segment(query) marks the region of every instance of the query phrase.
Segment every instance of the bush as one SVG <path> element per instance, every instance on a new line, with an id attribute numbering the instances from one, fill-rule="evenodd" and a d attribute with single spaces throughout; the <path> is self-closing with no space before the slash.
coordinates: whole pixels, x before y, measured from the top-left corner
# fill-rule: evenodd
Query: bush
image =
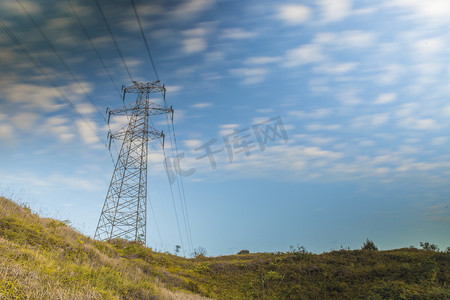
<path id="1" fill-rule="evenodd" d="M 422 249 L 428 251 L 432 251 L 439 252 L 439 247 L 437 245 L 428 243 L 429 242 L 420 242 L 420 247 L 422 247 Z"/>
<path id="2" fill-rule="evenodd" d="M 367 238 L 365 243 L 363 245 L 361 249 L 364 250 L 377 251 L 378 249 L 376 245 L 375 245 L 373 241 L 372 241 Z"/>
<path id="3" fill-rule="evenodd" d="M 206 255 L 206 249 L 203 247 L 199 247 L 194 249 L 193 256 L 197 258 L 198 257 L 205 257 Z"/>
<path id="4" fill-rule="evenodd" d="M 248 254 L 251 252 L 248 250 L 242 250 L 237 253 L 239 255 Z"/>

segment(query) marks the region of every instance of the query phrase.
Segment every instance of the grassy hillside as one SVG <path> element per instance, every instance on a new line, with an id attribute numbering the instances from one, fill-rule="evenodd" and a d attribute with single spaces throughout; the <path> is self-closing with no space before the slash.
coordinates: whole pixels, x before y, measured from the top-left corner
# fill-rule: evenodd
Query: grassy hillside
<path id="1" fill-rule="evenodd" d="M 401 249 L 388 251 L 344 250 L 317 255 L 308 253 L 301 248 L 285 253 L 263 253 L 235 255 L 211 258 L 202 256 L 191 259 L 155 252 L 148 248 L 121 240 L 110 243 L 95 241 L 80 234 L 62 222 L 43 218 L 31 213 L 29 209 L 17 205 L 11 201 L 0 197 L 0 299 L 202 299 L 206 297 L 221 299 L 449 299 L 450 253 L 442 253 L 413 249 Z"/>

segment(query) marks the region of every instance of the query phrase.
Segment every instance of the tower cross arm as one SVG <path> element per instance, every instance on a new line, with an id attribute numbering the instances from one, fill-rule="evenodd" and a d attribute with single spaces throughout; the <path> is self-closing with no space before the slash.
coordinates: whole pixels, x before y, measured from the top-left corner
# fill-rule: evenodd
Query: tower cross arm
<path id="1" fill-rule="evenodd" d="M 165 114 L 169 113 L 173 113 L 173 109 L 166 106 L 165 106 L 152 103 L 145 108 L 135 105 L 128 105 L 112 110 L 108 110 L 109 115 L 136 115 L 140 114 L 144 111 L 146 111 L 149 116 Z"/>

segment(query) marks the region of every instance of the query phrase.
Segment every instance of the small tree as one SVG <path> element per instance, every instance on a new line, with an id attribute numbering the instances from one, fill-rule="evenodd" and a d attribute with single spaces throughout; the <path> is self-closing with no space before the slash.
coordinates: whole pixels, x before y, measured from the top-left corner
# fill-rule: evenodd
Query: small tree
<path id="1" fill-rule="evenodd" d="M 242 250 L 237 253 L 239 255 L 248 254 L 251 252 L 248 250 Z"/>
<path id="2" fill-rule="evenodd" d="M 378 249 L 376 245 L 375 245 L 373 241 L 372 241 L 367 238 L 365 243 L 363 244 L 362 249 L 362 250 L 366 250 L 377 251 Z"/>
<path id="3" fill-rule="evenodd" d="M 174 250 L 175 255 L 178 255 L 179 251 L 180 253 L 181 246 L 180 245 L 176 245 L 175 248 L 175 252 Z"/>
<path id="4" fill-rule="evenodd" d="M 205 248 L 200 246 L 200 247 L 194 249 L 194 254 L 193 252 L 194 257 L 202 257 L 206 256 L 206 250 Z"/>
<path id="5" fill-rule="evenodd" d="M 433 251 L 437 252 L 439 251 L 439 247 L 438 246 L 434 244 L 430 244 L 429 242 L 420 242 L 420 248 L 421 246 L 423 250 L 429 251 Z"/>

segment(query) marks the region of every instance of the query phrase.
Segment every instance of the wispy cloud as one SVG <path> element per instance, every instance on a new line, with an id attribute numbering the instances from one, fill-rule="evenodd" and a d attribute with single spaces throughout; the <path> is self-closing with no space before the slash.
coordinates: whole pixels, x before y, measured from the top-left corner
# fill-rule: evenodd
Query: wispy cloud
<path id="1" fill-rule="evenodd" d="M 396 93 L 383 93 L 378 96 L 374 102 L 374 104 L 379 105 L 390 103 L 396 100 L 397 96 Z"/>
<path id="2" fill-rule="evenodd" d="M 191 19 L 197 16 L 201 13 L 210 8 L 214 5 L 216 1 L 214 0 L 187 0 L 189 1 L 185 1 L 176 7 L 170 14 L 174 19 L 183 20 Z"/>
<path id="3" fill-rule="evenodd" d="M 210 102 L 203 102 L 199 103 L 196 103 L 190 106 L 193 108 L 197 108 L 200 109 L 210 107 L 212 106 L 212 103 Z"/>
<path id="4" fill-rule="evenodd" d="M 352 4 L 352 0 L 321 0 L 318 2 L 321 9 L 322 21 L 326 23 L 335 22 L 343 20 L 349 16 L 351 12 Z"/>
<path id="5" fill-rule="evenodd" d="M 240 68 L 238 69 L 233 69 L 230 71 L 232 75 L 243 78 L 243 84 L 253 84 L 258 83 L 264 80 L 266 75 L 268 72 L 268 70 L 264 68 Z"/>
<path id="6" fill-rule="evenodd" d="M 251 65 L 264 65 L 279 62 L 282 60 L 282 57 L 277 56 L 273 57 L 269 56 L 259 56 L 255 57 L 250 57 L 245 60 L 244 64 Z"/>
<path id="7" fill-rule="evenodd" d="M 94 133 L 97 129 L 97 127 L 95 123 L 91 121 L 87 121 L 87 123 L 86 123 L 81 120 L 77 120 L 76 123 L 78 131 L 84 143 L 92 145 L 98 141 L 97 137 Z"/>
<path id="8" fill-rule="evenodd" d="M 20 112 L 11 118 L 11 120 L 15 127 L 20 129 L 24 131 L 30 130 L 35 124 L 38 118 L 38 115 L 34 113 L 30 112 Z"/>
<path id="9" fill-rule="evenodd" d="M 221 35 L 221 38 L 226 39 L 233 39 L 237 40 L 242 39 L 248 39 L 257 36 L 257 33 L 245 30 L 246 29 L 238 28 L 227 28 L 229 29 L 224 29 Z"/>
<path id="10" fill-rule="evenodd" d="M 309 20 L 309 19 L 311 15 L 311 9 L 307 6 L 295 4 L 289 4 L 285 5 L 282 5 L 282 6 L 278 8 L 277 18 L 283 21 L 285 24 L 290 25 L 299 25 L 304 23 Z"/>
<path id="11" fill-rule="evenodd" d="M 325 60 L 325 56 L 322 52 L 321 47 L 317 44 L 306 44 L 294 49 L 292 49 L 287 51 L 285 65 L 289 67 L 299 66 L 302 65 L 321 62 Z"/>

